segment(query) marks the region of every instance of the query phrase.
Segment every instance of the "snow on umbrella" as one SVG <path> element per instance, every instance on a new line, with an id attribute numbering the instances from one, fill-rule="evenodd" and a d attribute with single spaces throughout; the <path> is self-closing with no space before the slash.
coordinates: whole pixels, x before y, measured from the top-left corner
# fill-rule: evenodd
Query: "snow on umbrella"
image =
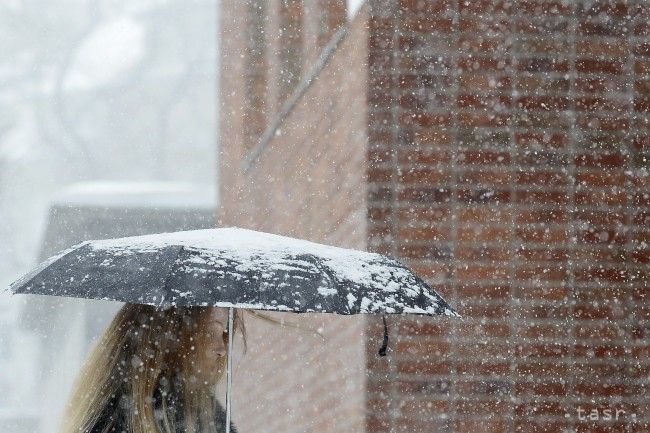
<path id="1" fill-rule="evenodd" d="M 179 232 L 82 242 L 48 259 L 13 283 L 9 288 L 13 293 L 62 296 L 145 304 L 163 308 L 179 306 L 209 306 L 229 308 L 226 413 L 227 433 L 230 427 L 232 328 L 235 308 L 297 312 L 317 312 L 341 314 L 382 313 L 459 316 L 441 297 L 420 278 L 398 261 L 379 254 L 340 248 L 282 236 L 233 227 Z M 384 317 L 384 339 L 379 355 L 386 355 L 387 329 Z"/>

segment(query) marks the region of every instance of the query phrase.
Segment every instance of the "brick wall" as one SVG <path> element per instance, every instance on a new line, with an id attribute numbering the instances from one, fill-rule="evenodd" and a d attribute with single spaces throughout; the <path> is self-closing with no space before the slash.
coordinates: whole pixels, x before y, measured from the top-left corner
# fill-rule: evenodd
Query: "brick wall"
<path id="1" fill-rule="evenodd" d="M 240 37 L 236 32 L 238 18 L 225 16 L 223 33 L 229 38 L 223 43 L 222 104 L 220 165 L 221 179 L 221 200 L 220 225 L 234 225 L 358 249 L 366 249 L 366 186 L 365 182 L 366 118 L 365 80 L 366 72 L 366 44 L 357 42 L 367 39 L 366 20 L 362 18 L 344 34 L 336 28 L 331 30 L 330 46 L 318 57 L 303 70 L 305 80 L 283 99 L 278 110 L 268 113 L 267 130 L 251 143 L 245 139 L 246 118 L 241 119 L 240 93 L 243 88 L 242 75 L 232 72 L 245 68 L 239 49 Z M 243 356 L 239 345 L 235 355 L 233 419 L 240 432 L 363 432 L 365 417 L 365 317 L 310 314 L 271 313 L 274 318 L 295 322 L 308 329 L 322 328 L 327 340 L 323 342 L 312 334 L 265 323 L 255 318 L 247 317 L 249 351 Z M 323 28 L 303 26 L 303 41 L 320 42 L 321 36 L 310 34 L 311 30 L 321 33 Z M 271 67 L 264 83 L 280 83 Z M 282 53 L 273 59 L 274 50 L 268 50 L 268 63 L 281 61 Z M 310 74 L 317 74 L 317 80 L 308 82 Z M 267 94 L 273 94 L 281 89 L 266 89 Z M 304 46 L 305 52 L 315 51 L 314 47 Z"/>
<path id="2" fill-rule="evenodd" d="M 648 263 L 649 206 L 648 165 L 650 90 L 650 30 L 647 0 L 622 2 L 403 0 L 370 0 L 322 70 L 295 103 L 269 121 L 261 139 L 244 145 L 236 74 L 229 76 L 221 129 L 222 222 L 394 255 L 416 270 L 466 317 L 461 322 L 437 318 L 389 317 L 390 340 L 387 358 L 376 357 L 382 329 L 377 317 L 352 318 L 335 331 L 345 334 L 338 363 L 364 359 L 365 367 L 353 364 L 365 397 L 365 432 L 580 432 L 648 432 Z M 289 364 L 289 370 L 309 378 L 314 366 Z M 604 409 L 624 411 L 617 420 L 604 420 Z M 354 419 L 358 421 L 363 399 L 355 393 Z M 303 32 L 314 18 L 308 7 L 303 11 Z M 238 37 L 234 37 L 226 56 L 237 54 Z M 226 69 L 238 70 L 229 57 L 222 57 Z M 599 409 L 599 420 L 579 419 Z M 314 58 L 313 45 L 304 49 L 305 59 Z M 305 418 L 291 427 L 306 432 Z M 307 30 L 303 42 L 316 40 Z M 259 359 L 254 371 L 265 371 Z M 259 401 L 259 392 L 248 403 Z"/>
<path id="3" fill-rule="evenodd" d="M 537 431 L 648 431 L 648 198 L 648 99 L 650 63 L 647 2 L 466 1 L 406 1 L 372 1 L 369 49 L 369 247 L 394 255 L 421 272 L 466 318 L 461 322 L 398 319 L 399 343 L 389 359 L 371 363 L 369 395 L 375 415 L 369 418 L 368 431 L 530 432 Z M 588 421 L 578 418 L 579 407 L 589 414 L 592 409 L 625 409 L 618 421 Z"/>

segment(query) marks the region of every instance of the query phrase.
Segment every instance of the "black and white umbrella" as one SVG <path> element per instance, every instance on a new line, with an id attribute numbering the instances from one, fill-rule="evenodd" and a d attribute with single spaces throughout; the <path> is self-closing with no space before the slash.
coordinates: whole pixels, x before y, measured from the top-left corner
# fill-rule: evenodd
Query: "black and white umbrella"
<path id="1" fill-rule="evenodd" d="M 398 261 L 379 254 L 340 248 L 282 236 L 233 227 L 179 232 L 82 242 L 48 259 L 12 284 L 9 289 L 16 294 L 35 294 L 106 300 L 145 304 L 163 308 L 179 306 L 209 306 L 229 308 L 226 407 L 226 432 L 230 430 L 232 331 L 235 308 L 294 312 L 298 313 L 313 312 L 344 314 L 376 313 L 460 316 L 425 282 Z M 384 342 L 378 354 L 385 355 L 388 336 L 384 317 Z"/>

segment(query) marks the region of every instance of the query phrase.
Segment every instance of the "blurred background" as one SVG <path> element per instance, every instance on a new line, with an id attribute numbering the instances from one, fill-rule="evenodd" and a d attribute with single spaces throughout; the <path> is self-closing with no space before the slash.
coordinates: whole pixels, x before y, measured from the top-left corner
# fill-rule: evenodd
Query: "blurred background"
<path id="1" fill-rule="evenodd" d="M 389 317 L 389 356 L 377 357 L 383 330 L 381 318 L 279 313 L 272 315 L 323 331 L 327 342 L 265 323 L 248 322 L 248 353 L 236 338 L 233 419 L 240 433 L 400 432 L 649 432 L 650 316 L 648 293 L 650 254 L 650 6 L 647 0 L 375 0 L 67 1 L 52 3 L 36 0 L 0 4 L 0 255 L 0 286 L 5 286 L 46 256 L 84 239 L 232 225 L 388 254 L 413 268 L 465 317 L 462 321 L 407 316 Z M 88 349 L 119 306 L 115 303 L 0 296 L 0 431 L 53 433 L 72 380 Z"/>
<path id="2" fill-rule="evenodd" d="M 37 262 L 84 239 L 121 236 L 213 226 L 217 200 L 216 167 L 218 5 L 213 0 L 111 1 L 64 0 L 55 2 L 39 1 L 8 1 L 0 3 L 0 163 L 0 286 L 5 286 Z M 10 432 L 53 432 L 76 371 L 90 345 L 118 307 L 117 303 L 9 297 L 0 296 L 0 430 Z"/>

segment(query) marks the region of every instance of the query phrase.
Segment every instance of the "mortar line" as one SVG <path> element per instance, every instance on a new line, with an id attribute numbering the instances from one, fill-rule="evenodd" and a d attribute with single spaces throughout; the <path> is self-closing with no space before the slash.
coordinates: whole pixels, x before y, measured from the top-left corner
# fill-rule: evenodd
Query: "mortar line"
<path id="1" fill-rule="evenodd" d="M 626 145 L 625 152 L 627 157 L 624 189 L 626 193 L 626 207 L 628 211 L 624 213 L 625 241 L 624 247 L 626 269 L 630 269 L 632 252 L 633 248 L 630 235 L 633 230 L 634 212 L 633 203 L 631 199 L 633 195 L 631 179 L 634 175 L 634 153 L 632 144 L 635 134 L 633 133 L 635 126 L 634 121 L 636 117 L 634 110 L 635 78 L 634 61 L 634 24 L 636 20 L 630 13 L 628 23 L 628 29 L 626 39 L 628 50 L 625 64 L 628 106 L 626 113 L 628 121 L 628 127 L 626 132 L 627 138 L 623 141 Z M 630 280 L 626 278 L 623 303 L 622 307 L 625 309 L 624 328 L 628 348 L 633 342 L 633 330 L 634 322 L 632 318 L 634 307 L 631 290 L 633 286 Z M 625 402 L 629 401 L 629 389 L 634 387 L 636 381 L 631 378 L 630 374 L 633 369 L 628 357 L 624 356 L 622 360 L 625 373 L 622 379 L 626 388 Z M 625 421 L 625 433 L 632 433 L 632 424 L 626 416 Z M 632 8 L 636 7 L 636 1 L 631 1 L 628 7 Z"/>
<path id="2" fill-rule="evenodd" d="M 571 370 L 575 372 L 576 360 L 575 350 L 577 342 L 574 315 L 575 317 L 575 306 L 577 302 L 574 262 L 576 258 L 577 237 L 575 225 L 575 211 L 576 169 L 575 164 L 576 130 L 575 126 L 577 121 L 575 101 L 576 85 L 576 40 L 578 13 L 578 2 L 572 2 L 571 7 L 571 16 L 569 20 L 569 87 L 568 91 L 569 109 L 568 114 L 570 118 L 568 144 L 568 185 L 567 215 L 569 227 L 569 243 L 567 247 L 567 269 L 569 292 L 568 313 L 567 324 L 569 328 L 569 357 Z M 572 407 L 567 407 L 568 421 L 571 431 L 577 431 L 575 416 L 573 405 L 568 403 L 574 401 L 576 388 L 575 375 L 569 374 L 567 382 L 567 393 L 568 399 L 564 400 L 564 404 Z"/>
<path id="3" fill-rule="evenodd" d="M 519 261 L 516 243 L 515 241 L 517 228 L 516 217 L 516 211 L 519 207 L 515 204 L 516 196 L 516 185 L 515 178 L 517 174 L 519 160 L 514 129 L 516 125 L 517 112 L 515 107 L 510 106 L 507 111 L 510 117 L 510 121 L 507 125 L 509 142 L 508 151 L 510 157 L 508 185 L 509 189 L 509 201 L 508 205 L 510 218 L 509 225 L 510 235 L 508 239 L 508 250 L 510 257 L 508 261 L 510 277 L 508 302 L 510 319 L 508 324 L 509 334 L 508 352 L 509 356 L 509 413 L 507 423 L 511 432 L 516 431 L 515 413 L 514 406 L 520 403 L 517 390 L 518 374 L 518 361 L 513 350 L 520 339 L 516 331 L 521 329 L 520 310 L 519 306 L 520 286 L 516 278 Z M 506 68 L 505 75 L 511 77 L 510 88 L 510 100 L 514 101 L 518 93 L 517 87 L 518 79 L 515 64 L 517 60 L 518 48 L 516 37 L 516 27 L 520 18 L 517 8 L 511 9 L 511 16 L 509 22 L 509 32 L 513 39 L 509 48 L 510 52 L 508 57 L 510 61 Z"/>
<path id="4" fill-rule="evenodd" d="M 450 234 L 451 258 L 449 270 L 451 276 L 446 280 L 450 282 L 451 298 L 459 305 L 458 284 L 456 269 L 458 265 L 456 256 L 458 249 L 458 216 L 459 212 L 458 189 L 459 179 L 456 162 L 459 147 L 458 140 L 458 108 L 457 103 L 459 95 L 459 66 L 460 32 L 459 28 L 460 16 L 460 0 L 453 2 L 454 8 L 452 19 L 452 40 L 454 49 L 450 56 L 452 71 L 452 84 L 451 95 L 453 99 L 450 118 L 451 138 L 451 149 L 450 168 L 453 180 L 450 190 L 451 208 Z M 451 343 L 449 347 L 449 355 L 454 360 L 450 364 L 451 368 L 450 385 L 448 400 L 450 404 L 447 428 L 449 432 L 454 432 L 458 423 L 458 405 L 460 397 L 457 388 L 457 383 L 460 378 L 458 370 L 458 346 L 459 324 L 453 323 L 451 327 Z"/>
<path id="5" fill-rule="evenodd" d="M 390 94 L 392 129 L 392 136 L 390 154 L 392 167 L 390 181 L 390 208 L 389 217 L 390 249 L 393 257 L 397 257 L 396 232 L 397 190 L 397 173 L 399 169 L 397 152 L 399 145 L 398 141 L 400 126 L 398 122 L 399 114 L 397 105 L 399 84 L 399 75 L 398 71 L 399 59 L 399 38 L 400 34 L 399 3 L 394 1 L 390 3 L 393 8 L 391 15 L 394 21 L 391 46 Z M 396 418 L 399 412 L 397 407 L 399 397 L 396 385 L 398 375 L 395 358 L 391 355 L 389 362 L 390 385 L 389 392 L 389 406 L 390 410 L 389 427 L 391 433 L 396 433 Z M 391 324 L 394 347 L 399 339 L 397 321 L 393 320 Z"/>

